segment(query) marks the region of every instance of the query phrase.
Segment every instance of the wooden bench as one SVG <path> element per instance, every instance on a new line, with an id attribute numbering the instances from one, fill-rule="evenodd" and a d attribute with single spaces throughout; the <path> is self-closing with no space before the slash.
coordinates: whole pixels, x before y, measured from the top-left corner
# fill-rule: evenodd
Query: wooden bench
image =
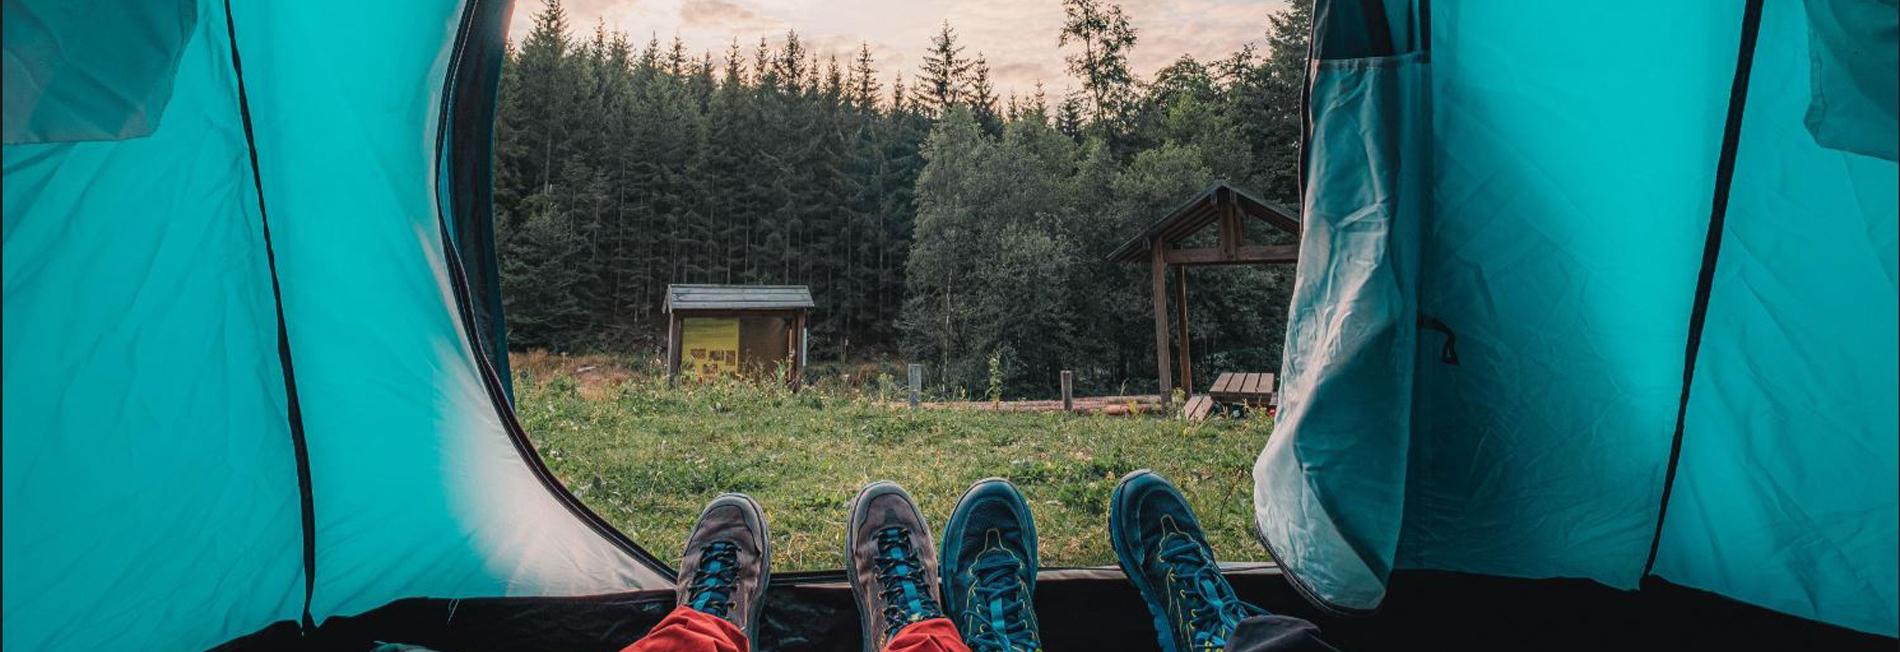
<path id="1" fill-rule="evenodd" d="M 1184 406 L 1182 416 L 1189 421 L 1201 421 L 1207 419 L 1215 403 L 1208 395 L 1200 394 L 1190 398 Z"/>

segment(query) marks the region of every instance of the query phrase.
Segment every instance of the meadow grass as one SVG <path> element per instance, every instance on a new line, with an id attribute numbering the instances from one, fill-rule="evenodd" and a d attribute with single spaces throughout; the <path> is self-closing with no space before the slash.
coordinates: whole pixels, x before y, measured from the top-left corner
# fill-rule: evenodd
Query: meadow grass
<path id="1" fill-rule="evenodd" d="M 550 469 L 587 505 L 658 556 L 673 560 L 702 504 L 723 491 L 745 492 L 763 503 L 771 531 L 775 571 L 841 568 L 844 518 L 848 501 L 863 484 L 880 479 L 897 480 L 917 498 L 932 527 L 941 527 L 957 499 L 972 482 L 991 476 L 1007 477 L 1019 486 L 1034 509 L 1045 567 L 1113 564 L 1105 529 L 1107 499 L 1117 480 L 1128 471 L 1150 467 L 1179 484 L 1201 517 L 1212 546 L 1223 560 L 1265 559 L 1265 553 L 1248 532 L 1252 462 L 1272 428 L 1268 419 L 1191 423 L 1163 416 L 1084 416 L 1053 413 L 1010 413 L 968 409 L 905 409 L 867 393 L 833 386 L 792 393 L 767 383 L 683 383 L 675 388 L 646 373 L 574 374 L 575 364 L 516 364 L 516 412 Z"/>

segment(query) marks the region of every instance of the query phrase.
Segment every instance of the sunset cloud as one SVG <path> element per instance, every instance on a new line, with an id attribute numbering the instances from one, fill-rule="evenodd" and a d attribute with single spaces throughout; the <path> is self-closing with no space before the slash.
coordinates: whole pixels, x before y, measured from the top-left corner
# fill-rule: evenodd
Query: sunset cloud
<path id="1" fill-rule="evenodd" d="M 732 31 L 754 31 L 779 27 L 778 22 L 760 16 L 750 8 L 730 0 L 683 0 L 679 11 L 680 25 L 684 28 L 721 28 Z"/>
<path id="2" fill-rule="evenodd" d="M 869 44 L 886 87 L 896 72 L 913 79 L 930 40 L 944 20 L 950 21 L 969 57 L 981 53 L 989 60 L 999 93 L 1029 94 L 1040 79 L 1053 97 L 1076 84 L 1067 75 L 1058 37 L 1063 15 L 1059 0 L 915 0 L 904 2 L 881 0 L 570 0 L 564 4 L 576 33 L 590 33 L 596 24 L 630 33 L 638 43 L 653 35 L 664 41 L 678 35 L 691 50 L 710 52 L 720 58 L 735 37 L 748 56 L 762 37 L 776 45 L 792 29 L 822 58 L 836 54 L 842 61 L 856 55 L 860 43 Z M 1225 57 L 1249 43 L 1260 43 L 1269 11 L 1285 8 L 1285 0 L 1125 0 L 1120 3 L 1130 15 L 1140 39 L 1130 59 L 1135 72 L 1145 78 L 1184 54 L 1207 60 Z M 524 38 L 541 3 L 526 0 L 516 6 L 510 37 Z"/>

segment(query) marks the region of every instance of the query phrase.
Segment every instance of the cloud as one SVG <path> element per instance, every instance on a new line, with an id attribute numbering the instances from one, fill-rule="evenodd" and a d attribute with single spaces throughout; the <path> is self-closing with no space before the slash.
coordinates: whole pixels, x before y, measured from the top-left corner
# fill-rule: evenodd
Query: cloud
<path id="1" fill-rule="evenodd" d="M 779 26 L 780 22 L 762 16 L 752 9 L 730 0 L 685 0 L 680 7 L 679 16 L 682 28 L 712 28 L 716 27 L 736 31 L 767 29 Z"/>
<path id="2" fill-rule="evenodd" d="M 1062 73 L 1050 69 L 1047 65 L 1037 62 L 1014 62 L 995 66 L 992 71 L 994 76 L 1000 79 L 1007 79 L 1017 82 L 1028 80 L 1024 83 L 1012 83 L 1016 86 L 1021 86 L 1025 89 L 1033 89 L 1034 83 L 1039 80 L 1047 83 L 1056 80 Z"/>

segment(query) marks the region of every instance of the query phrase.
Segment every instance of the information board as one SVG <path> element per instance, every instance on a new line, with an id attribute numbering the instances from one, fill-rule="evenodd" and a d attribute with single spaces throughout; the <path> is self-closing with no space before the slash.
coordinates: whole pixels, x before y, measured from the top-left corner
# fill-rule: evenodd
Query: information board
<path id="1" fill-rule="evenodd" d="M 689 318 L 682 320 L 681 361 L 681 373 L 688 377 L 707 379 L 716 377 L 738 375 L 740 368 L 739 352 L 740 326 L 738 319 Z"/>

